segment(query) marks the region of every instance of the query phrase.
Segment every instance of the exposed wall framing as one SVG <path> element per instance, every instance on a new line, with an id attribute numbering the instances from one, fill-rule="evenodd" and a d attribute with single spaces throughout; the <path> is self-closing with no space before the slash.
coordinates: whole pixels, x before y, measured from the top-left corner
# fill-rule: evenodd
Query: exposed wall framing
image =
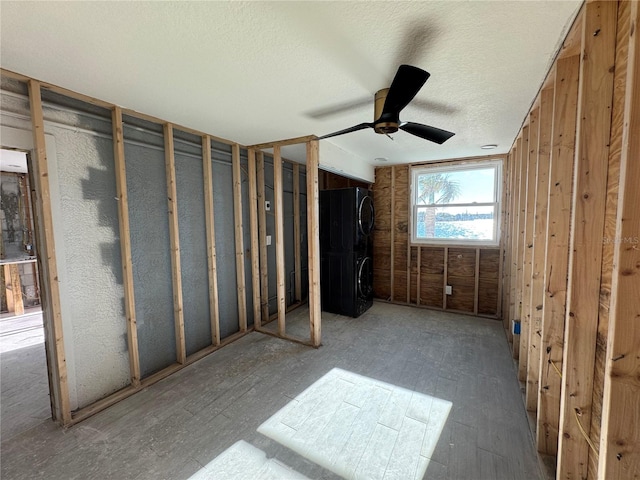
<path id="1" fill-rule="evenodd" d="M 379 299 L 399 303 L 497 318 L 500 314 L 500 269 L 501 247 L 456 246 L 413 244 L 410 237 L 410 164 L 376 168 L 376 181 L 373 186 L 373 195 L 376 218 L 373 235 L 373 249 L 374 296 Z M 504 156 L 488 156 L 447 161 L 451 164 L 501 158 Z M 446 285 L 452 286 L 452 295 L 446 295 Z"/>
<path id="2" fill-rule="evenodd" d="M 538 413 L 534 428 L 539 452 L 557 456 L 557 478 L 637 478 L 640 474 L 640 414 L 639 407 L 640 389 L 637 378 L 640 345 L 634 320 L 640 313 L 640 294 L 638 244 L 638 184 L 640 176 L 635 160 L 640 149 L 640 101 L 638 24 L 640 20 L 638 2 L 587 1 L 576 19 L 533 107 L 540 108 L 538 146 L 531 145 L 526 149 L 537 156 L 536 182 L 526 185 L 511 171 L 509 189 L 512 193 L 510 223 L 511 269 L 502 279 L 514 300 L 508 320 L 530 319 L 530 329 L 522 328 L 520 342 L 529 345 L 526 361 L 520 346 L 519 372 L 526 372 L 525 405 Z M 513 277 L 523 256 L 518 250 L 529 246 L 526 229 L 516 227 L 522 216 L 534 216 L 532 271 L 523 270 L 523 278 Z M 533 139 L 530 120 L 518 135 L 510 156 L 512 170 L 527 170 L 519 165 L 527 140 Z M 522 198 L 534 194 L 535 204 L 524 209 Z M 527 282 L 531 282 L 529 306 L 524 295 Z M 524 188 L 516 200 L 518 186 Z"/>
<path id="3" fill-rule="evenodd" d="M 209 265 L 209 298 L 203 299 L 211 306 L 211 344 L 190 355 L 186 355 L 182 309 L 182 290 L 180 270 L 180 251 L 175 163 L 174 126 L 159 119 L 138 113 L 58 87 L 37 81 L 21 75 L 2 70 L 2 75 L 28 83 L 29 103 L 34 149 L 33 153 L 37 217 L 39 222 L 37 227 L 40 265 L 46 282 L 42 287 L 43 311 L 51 332 L 51 393 L 54 418 L 65 426 L 70 426 L 131 395 L 236 340 L 252 330 L 239 322 L 240 331 L 221 340 L 218 323 L 218 295 L 213 211 L 211 141 L 230 146 L 239 165 L 240 146 L 235 143 L 186 128 L 177 127 L 182 131 L 197 135 L 202 139 L 203 185 L 205 202 L 207 241 L 205 246 Z M 130 379 L 129 385 L 105 396 L 101 399 L 72 411 L 69 394 L 59 287 L 49 180 L 51 178 L 47 156 L 41 93 L 43 88 L 76 100 L 111 110 L 111 124 L 116 177 L 114 187 L 117 193 L 119 243 L 122 259 L 121 263 Z M 145 378 L 141 378 L 136 321 L 129 219 L 130 204 L 127 193 L 126 163 L 123 133 L 123 114 L 142 119 L 161 126 L 167 183 L 167 195 L 171 251 L 173 298 L 177 361 Z M 239 183 L 234 185 L 234 204 L 241 205 Z M 236 233 L 242 238 L 242 222 L 236 222 Z"/>

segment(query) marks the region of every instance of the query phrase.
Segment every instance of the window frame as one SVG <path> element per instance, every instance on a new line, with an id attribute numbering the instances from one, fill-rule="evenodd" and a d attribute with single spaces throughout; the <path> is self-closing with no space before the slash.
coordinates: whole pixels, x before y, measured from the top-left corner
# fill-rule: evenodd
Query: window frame
<path id="1" fill-rule="evenodd" d="M 441 163 L 432 165 L 426 164 L 411 166 L 410 196 L 409 200 L 410 216 L 409 221 L 410 225 L 411 245 L 475 246 L 500 247 L 502 204 L 503 200 L 502 193 L 503 159 L 499 158 L 492 159 L 473 162 L 443 164 Z M 486 169 L 487 168 L 495 168 L 494 183 L 494 202 L 433 204 L 421 205 L 416 204 L 417 188 L 417 179 L 419 175 L 470 170 Z M 481 239 L 428 238 L 417 238 L 417 218 L 418 208 L 431 207 L 437 207 L 450 206 L 454 207 L 477 206 L 494 206 L 493 240 Z"/>

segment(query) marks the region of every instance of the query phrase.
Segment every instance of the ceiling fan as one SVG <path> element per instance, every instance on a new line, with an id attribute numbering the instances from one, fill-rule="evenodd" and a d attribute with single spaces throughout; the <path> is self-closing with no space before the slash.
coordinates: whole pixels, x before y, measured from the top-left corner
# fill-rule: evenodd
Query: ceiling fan
<path id="1" fill-rule="evenodd" d="M 346 129 L 335 132 L 319 137 L 320 140 L 369 128 L 373 128 L 376 133 L 388 135 L 395 132 L 399 129 L 424 139 L 440 144 L 452 137 L 454 133 L 427 125 L 411 122 L 401 122 L 399 118 L 400 111 L 410 103 L 430 76 L 429 73 L 417 67 L 403 64 L 398 69 L 390 87 L 376 92 L 374 108 L 374 123 L 362 123 Z"/>

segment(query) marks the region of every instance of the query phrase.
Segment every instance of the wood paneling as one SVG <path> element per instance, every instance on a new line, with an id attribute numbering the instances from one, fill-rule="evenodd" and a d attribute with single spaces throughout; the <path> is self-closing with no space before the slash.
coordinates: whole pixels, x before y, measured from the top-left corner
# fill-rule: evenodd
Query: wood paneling
<path id="1" fill-rule="evenodd" d="M 450 247 L 445 266 L 445 246 L 412 245 L 410 241 L 410 167 L 406 165 L 376 168 L 376 181 L 373 187 L 376 216 L 373 240 L 374 258 L 374 296 L 385 300 L 442 309 L 443 308 L 471 313 L 477 312 L 489 316 L 497 316 L 500 296 L 500 249 L 496 247 L 479 247 L 480 256 L 476 256 L 476 247 Z M 450 277 L 454 283 L 448 282 L 454 290 L 445 300 L 444 287 Z"/>

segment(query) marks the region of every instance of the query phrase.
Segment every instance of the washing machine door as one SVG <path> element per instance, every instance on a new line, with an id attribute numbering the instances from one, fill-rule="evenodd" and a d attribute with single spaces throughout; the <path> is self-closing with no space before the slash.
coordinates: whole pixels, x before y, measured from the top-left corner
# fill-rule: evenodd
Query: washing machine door
<path id="1" fill-rule="evenodd" d="M 374 225 L 374 209 L 372 197 L 369 195 L 364 195 L 360 200 L 358 208 L 358 227 L 361 233 L 366 236 L 370 235 L 373 229 Z"/>
<path id="2" fill-rule="evenodd" d="M 366 256 L 362 258 L 359 263 L 358 267 L 357 286 L 358 290 L 358 294 L 360 298 L 366 298 L 370 297 L 373 291 L 372 278 L 373 280 L 372 261 L 371 257 Z"/>

